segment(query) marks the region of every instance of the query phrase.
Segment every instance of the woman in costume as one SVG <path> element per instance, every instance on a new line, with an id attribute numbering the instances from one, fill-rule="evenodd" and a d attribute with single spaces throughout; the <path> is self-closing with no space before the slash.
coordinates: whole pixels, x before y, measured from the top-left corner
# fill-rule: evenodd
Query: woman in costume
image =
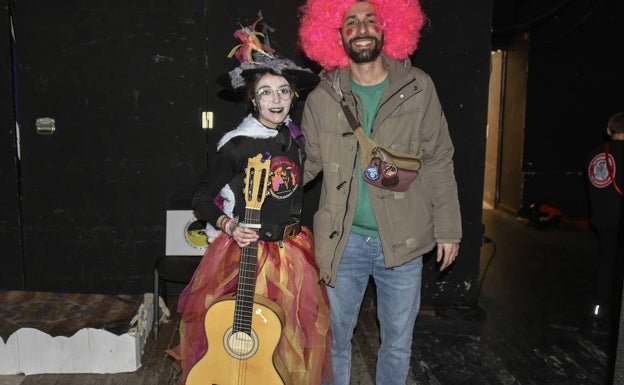
<path id="1" fill-rule="evenodd" d="M 289 112 L 297 95 L 297 88 L 313 88 L 318 82 L 318 78 L 312 71 L 300 67 L 290 60 L 278 57 L 270 48 L 261 44 L 254 29 L 256 23 L 252 26 L 236 31 L 235 36 L 244 42 L 229 54 L 238 57 L 242 64 L 229 73 L 233 89 L 244 91 L 253 111 L 235 129 L 225 134 L 218 143 L 216 155 L 205 174 L 193 199 L 193 206 L 198 216 L 208 222 L 207 234 L 211 243 L 188 285 L 180 295 L 178 310 L 182 314 L 180 356 L 182 360 L 182 373 L 179 383 L 184 384 L 191 369 L 210 348 L 204 329 L 204 319 L 208 308 L 223 295 L 237 291 L 241 248 L 258 241 L 256 293 L 268 298 L 279 305 L 286 315 L 282 336 L 276 350 L 290 375 L 293 384 L 320 385 L 330 370 L 330 343 L 328 303 L 324 287 L 320 282 L 313 251 L 313 237 L 309 229 L 299 226 L 302 205 L 304 141 L 302 134 L 289 117 Z M 243 194 L 247 160 L 259 154 L 270 160 L 271 175 L 267 187 L 268 192 L 261 206 L 260 213 L 261 228 L 257 231 L 241 225 L 245 216 L 245 198 Z"/>

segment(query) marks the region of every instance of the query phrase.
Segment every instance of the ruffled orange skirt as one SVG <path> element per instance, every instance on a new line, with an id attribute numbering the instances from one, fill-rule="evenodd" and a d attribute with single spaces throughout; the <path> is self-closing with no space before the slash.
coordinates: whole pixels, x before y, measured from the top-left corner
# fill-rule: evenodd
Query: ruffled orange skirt
<path id="1" fill-rule="evenodd" d="M 299 235 L 285 239 L 281 248 L 278 242 L 258 242 L 256 293 L 268 298 L 280 306 L 285 313 L 282 337 L 276 351 L 289 371 L 294 385 L 319 385 L 331 374 L 331 334 L 329 330 L 329 306 L 324 284 L 320 280 L 313 253 L 313 237 L 309 229 L 303 228 Z M 177 309 L 182 315 L 179 353 L 182 360 L 182 373 L 179 383 L 183 384 L 192 366 L 207 352 L 208 346 L 204 326 L 204 320 L 207 310 L 215 300 L 226 294 L 236 292 L 241 249 L 229 236 L 221 235 L 209 246 L 190 282 L 180 295 Z"/>

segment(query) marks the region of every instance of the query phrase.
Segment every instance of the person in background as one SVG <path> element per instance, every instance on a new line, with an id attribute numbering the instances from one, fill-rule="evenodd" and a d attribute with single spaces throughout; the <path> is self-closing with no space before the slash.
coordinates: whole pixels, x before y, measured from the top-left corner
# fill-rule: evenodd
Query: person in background
<path id="1" fill-rule="evenodd" d="M 305 182 L 310 181 L 323 171 L 319 209 L 314 216 L 315 256 L 330 299 L 333 375 L 333 385 L 349 385 L 350 379 L 352 338 L 361 304 L 370 277 L 374 278 L 381 343 L 377 356 L 376 385 L 405 385 L 409 370 L 414 325 L 420 307 L 422 270 L 422 256 L 435 248 L 441 271 L 448 268 L 457 258 L 462 233 L 461 219 L 453 161 L 454 149 L 443 112 L 432 81 L 426 73 L 412 66 L 408 57 L 415 51 L 424 17 L 417 0 L 308 0 L 302 7 L 299 33 L 301 46 L 306 55 L 323 67 L 320 84 L 307 98 L 303 113 L 302 128 L 306 136 Z M 408 154 L 422 154 L 420 174 L 404 193 L 371 186 L 362 180 L 357 142 L 340 102 L 345 103 L 371 139 L 383 146 Z"/>
<path id="2" fill-rule="evenodd" d="M 624 111 L 612 115 L 608 121 L 606 132 L 609 136 L 609 140 L 591 150 L 586 160 L 589 192 L 590 214 L 590 222 L 598 234 L 600 245 L 600 249 L 595 278 L 594 304 L 592 306 L 592 316 L 599 318 L 618 318 L 621 300 L 624 265 L 623 261 L 624 255 L 624 121 Z"/>
<path id="3" fill-rule="evenodd" d="M 309 70 L 298 66 L 292 61 L 281 57 L 260 42 L 254 29 L 257 22 L 251 27 L 246 27 L 236 32 L 242 43 L 235 54 L 242 64 L 229 73 L 232 87 L 245 93 L 251 111 L 234 130 L 227 132 L 218 143 L 216 155 L 206 171 L 192 202 L 197 215 L 209 224 L 207 233 L 211 242 L 190 282 L 180 295 L 178 310 L 183 316 L 180 331 L 181 345 L 175 352 L 183 365 L 179 383 L 184 384 L 192 367 L 208 350 L 204 326 L 204 319 L 208 308 L 222 295 L 236 292 L 241 248 L 258 241 L 256 293 L 266 297 L 280 306 L 286 316 L 282 337 L 277 348 L 277 353 L 287 368 L 293 385 L 319 385 L 331 371 L 329 353 L 330 341 L 328 300 L 314 260 L 312 232 L 300 224 L 303 183 L 304 140 L 300 131 L 288 114 L 301 88 L 313 88 L 318 82 L 318 76 Z M 267 183 L 267 194 L 260 208 L 261 229 L 257 230 L 242 225 L 247 210 L 244 192 L 247 160 L 259 154 L 270 160 L 271 179 Z"/>

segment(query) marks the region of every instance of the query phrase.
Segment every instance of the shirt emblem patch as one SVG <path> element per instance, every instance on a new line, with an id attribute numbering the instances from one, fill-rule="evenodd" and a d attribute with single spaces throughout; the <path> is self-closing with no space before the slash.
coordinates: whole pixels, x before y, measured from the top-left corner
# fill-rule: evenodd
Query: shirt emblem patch
<path id="1" fill-rule="evenodd" d="M 616 169 L 614 157 L 610 154 L 600 153 L 594 156 L 589 165 L 588 172 L 589 179 L 592 185 L 597 188 L 604 188 L 608 186 L 612 183 L 611 177 L 609 175 L 609 168 L 615 177 Z M 607 168 L 607 161 L 609 162 Z"/>

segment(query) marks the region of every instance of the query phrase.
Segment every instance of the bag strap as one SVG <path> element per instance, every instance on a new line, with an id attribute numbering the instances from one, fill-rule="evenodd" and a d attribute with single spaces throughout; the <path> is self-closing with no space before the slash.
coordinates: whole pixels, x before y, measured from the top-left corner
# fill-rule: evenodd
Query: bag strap
<path id="1" fill-rule="evenodd" d="M 609 146 L 609 142 L 606 142 L 605 145 L 604 151 L 605 157 L 605 161 L 607 169 L 608 175 L 615 189 L 619 195 L 624 196 L 624 194 L 620 188 L 619 187 L 615 179 L 615 172 L 613 168 L 613 165 L 609 162 L 610 156 Z"/>
<path id="2" fill-rule="evenodd" d="M 343 97 L 340 103 L 343 110 L 346 118 L 349 124 L 354 132 L 355 136 L 359 143 L 362 148 L 362 151 L 367 154 L 371 153 L 373 149 L 378 146 L 376 143 L 365 134 L 363 129 L 356 117 L 352 113 L 348 106 L 345 98 Z"/>
<path id="3" fill-rule="evenodd" d="M 301 159 L 300 171 L 302 176 L 304 173 L 304 164 L 307 157 L 305 150 L 305 137 L 299 127 L 291 121 L 290 123 L 285 126 L 289 129 L 289 133 L 295 144 L 298 148 Z M 295 190 L 291 204 L 290 216 L 292 221 L 299 222 L 301 221 L 303 206 L 303 187 L 301 185 Z"/>
<path id="4" fill-rule="evenodd" d="M 394 162 L 396 163 L 400 163 L 399 166 L 413 170 L 419 170 L 421 167 L 421 163 L 420 159 L 424 152 L 422 148 L 416 156 L 392 150 L 379 145 L 365 134 L 363 129 L 349 108 L 345 98 L 343 97 L 340 103 L 346 118 L 352 129 L 362 149 L 362 153 L 367 155 L 366 160 L 363 156 L 362 163 L 362 169 L 365 169 L 371 157 L 371 153 L 375 152 L 376 149 L 380 149 L 390 154 L 395 157 Z"/>
<path id="5" fill-rule="evenodd" d="M 376 143 L 365 134 L 363 129 L 356 118 L 350 110 L 344 97 L 343 97 L 340 103 L 343 110 L 346 118 L 353 131 L 356 138 L 359 144 L 362 156 L 361 165 L 362 170 L 365 170 L 373 156 L 373 149 L 378 146 Z"/>
<path id="6" fill-rule="evenodd" d="M 340 102 L 341 106 L 342 107 L 346 118 L 349 124 L 353 130 L 354 131 L 361 126 L 357 119 L 353 114 L 349 108 L 345 99 L 344 96 Z"/>

